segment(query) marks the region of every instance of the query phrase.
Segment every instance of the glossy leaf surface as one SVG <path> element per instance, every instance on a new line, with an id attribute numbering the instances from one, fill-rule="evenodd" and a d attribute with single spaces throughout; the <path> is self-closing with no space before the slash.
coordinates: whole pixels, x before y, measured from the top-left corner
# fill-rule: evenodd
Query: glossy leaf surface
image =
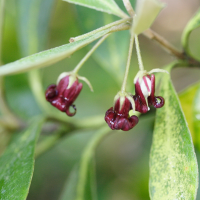
<path id="1" fill-rule="evenodd" d="M 198 167 L 191 136 L 184 116 L 175 90 L 171 82 L 169 75 L 163 74 L 161 81 L 161 88 L 160 95 L 165 98 L 165 104 L 163 108 L 157 109 L 155 126 L 153 138 L 153 142 L 151 150 L 150 159 L 150 180 L 149 184 L 150 190 L 150 196 L 152 200 L 180 199 L 186 199 L 195 200 L 198 186 Z"/>
<path id="2" fill-rule="evenodd" d="M 116 15 L 123 18 L 123 17 L 127 17 L 127 16 L 118 6 L 115 2 L 114 0 L 63 0 L 65 1 L 83 6 L 84 6 L 100 11 L 105 12 L 107 13 Z"/>
<path id="3" fill-rule="evenodd" d="M 27 196 L 31 181 L 33 173 L 34 165 L 34 152 L 37 139 L 40 132 L 43 119 L 37 119 L 31 124 L 27 130 L 15 135 L 9 146 L 7 148 L 5 152 L 0 159 L 0 199 L 11 200 L 25 200 Z"/>

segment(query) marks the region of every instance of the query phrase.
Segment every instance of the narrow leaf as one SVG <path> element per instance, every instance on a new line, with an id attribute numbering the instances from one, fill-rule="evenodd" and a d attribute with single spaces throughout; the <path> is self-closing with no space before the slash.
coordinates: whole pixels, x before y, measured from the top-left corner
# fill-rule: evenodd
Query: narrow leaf
<path id="1" fill-rule="evenodd" d="M 136 15 L 134 21 L 134 33 L 138 35 L 139 34 L 148 29 L 152 24 L 161 10 L 164 8 L 164 4 L 158 0 L 138 0 L 136 4 Z"/>
<path id="2" fill-rule="evenodd" d="M 192 31 L 197 28 L 200 27 L 200 9 L 199 9 L 192 19 L 189 21 L 183 32 L 182 37 L 182 45 L 185 51 L 190 55 L 191 55 L 189 48 L 189 37 Z"/>
<path id="3" fill-rule="evenodd" d="M 152 200 L 181 199 L 195 200 L 198 186 L 198 169 L 196 157 L 190 133 L 177 96 L 176 92 L 171 82 L 169 75 L 163 74 L 160 94 L 162 96 L 165 98 L 165 104 L 163 108 L 157 109 L 156 119 L 152 145 L 150 157 L 150 181 L 149 185 L 150 189 L 150 196 Z"/>
<path id="4" fill-rule="evenodd" d="M 81 166 L 79 163 L 79 166 L 75 166 L 71 173 L 70 174 L 64 187 L 64 189 L 59 200 L 68 200 L 68 199 L 72 200 L 76 200 L 77 198 L 77 186 L 80 178 L 79 175 L 79 171 Z M 84 189 L 84 196 L 83 200 L 87 199 L 88 200 L 96 200 L 97 198 L 96 184 L 95 167 L 94 158 L 93 158 L 89 161 L 88 166 L 88 167 L 86 175 L 86 179 Z"/>
<path id="5" fill-rule="evenodd" d="M 43 120 L 37 118 L 30 126 L 27 130 L 15 136 L 11 143 L 7 148 L 5 152 L 0 159 L 0 199 L 11 200 L 25 200 L 27 196 L 31 181 L 33 173 L 34 165 L 34 152 L 37 139 L 40 132 Z"/>
<path id="6" fill-rule="evenodd" d="M 127 17 L 128 17 L 118 6 L 115 2 L 114 0 L 65 0 L 63 1 L 67 1 L 67 2 L 76 4 L 87 7 L 100 11 L 105 12 L 107 13 L 116 15 L 122 18 Z"/>
<path id="7" fill-rule="evenodd" d="M 194 128 L 194 110 L 193 110 L 195 106 L 194 107 L 194 102 L 195 96 L 197 91 L 200 86 L 200 84 L 199 82 L 189 87 L 179 94 L 179 98 L 181 105 L 182 108 L 188 124 L 189 129 L 191 133 L 194 144 L 196 145 L 197 141 L 197 134 L 199 133 L 195 133 Z"/>
<path id="8" fill-rule="evenodd" d="M 8 75 L 11 74 L 15 74 L 25 72 L 33 69 L 45 67 L 49 65 L 53 64 L 69 56 L 75 52 L 83 47 L 99 38 L 108 33 L 112 31 L 112 28 L 108 28 L 108 29 L 98 32 L 81 40 L 54 48 L 34 54 L 11 63 L 4 65 L 0 68 L 0 76 Z"/>
<path id="9" fill-rule="evenodd" d="M 62 193 L 59 200 L 65 200 L 69 199 L 71 200 L 75 200 L 76 196 L 76 189 L 78 181 L 78 174 L 79 170 L 78 166 L 75 166 L 71 173 L 70 174 L 67 180 Z"/>
<path id="10" fill-rule="evenodd" d="M 97 193 L 96 195 L 95 177 L 94 158 L 95 150 L 97 146 L 101 141 L 110 131 L 110 129 L 106 126 L 97 131 L 87 145 L 84 150 L 80 161 L 79 166 L 75 167 L 70 176 L 66 184 L 62 194 L 60 200 L 69 200 L 67 199 L 74 200 L 86 200 L 84 199 L 91 200 L 96 200 Z"/>

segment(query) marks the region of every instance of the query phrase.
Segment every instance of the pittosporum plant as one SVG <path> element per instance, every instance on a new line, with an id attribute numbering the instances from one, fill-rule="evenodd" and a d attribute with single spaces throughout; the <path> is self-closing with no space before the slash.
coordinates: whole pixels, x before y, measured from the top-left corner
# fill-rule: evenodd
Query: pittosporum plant
<path id="1" fill-rule="evenodd" d="M 150 28 L 152 24 L 162 9 L 166 9 L 165 4 L 157 0 L 139 0 L 135 1 L 123 0 L 89 0 L 65 0 L 65 1 L 94 9 L 94 12 L 86 8 L 74 7 L 65 2 L 50 0 L 20 0 L 10 1 L 0 0 L 0 65 L 0 132 L 0 200 L 40 199 L 79 200 L 94 200 L 98 199 L 109 200 L 144 199 L 159 200 L 192 200 L 197 198 L 198 180 L 198 166 L 193 144 L 197 147 L 197 155 L 199 155 L 200 108 L 200 82 L 186 88 L 178 97 L 171 80 L 171 70 L 175 67 L 200 67 L 200 59 L 192 54 L 189 48 L 189 37 L 191 32 L 200 26 L 200 11 L 189 21 L 182 34 L 182 51 L 178 50 L 164 38 Z M 140 50 L 139 35 L 144 35 L 149 39 L 155 41 L 176 59 L 165 67 L 159 66 L 159 54 L 155 55 L 156 59 L 156 66 L 150 69 L 154 64 L 151 58 L 143 66 L 143 58 L 151 52 Z M 63 42 L 67 36 L 81 32 L 76 30 L 78 26 L 84 30 L 91 29 L 88 33 L 70 38 L 69 43 L 54 48 L 55 43 Z M 67 30 L 64 29 L 66 19 L 57 17 L 55 21 L 51 16 L 53 9 L 58 5 L 67 12 L 56 12 L 60 17 L 67 15 Z M 95 156 L 95 151 L 100 142 L 110 133 L 110 138 L 106 138 Z M 52 34 L 49 40 L 50 49 L 45 50 L 48 32 Z M 85 82 L 89 87 L 95 93 L 89 94 L 84 86 Z M 110 15 L 115 15 L 121 19 L 114 20 Z M 97 28 L 99 22 L 107 25 Z M 131 62 L 132 57 L 137 60 L 138 64 Z M 64 177 L 68 177 L 63 188 Z M 105 71 L 101 70 L 96 66 L 102 66 Z M 88 44 L 88 48 L 78 51 Z M 51 18 L 53 25 L 48 27 Z M 36 167 L 33 175 L 35 157 Z M 18 47 L 13 38 L 17 38 Z M 53 66 L 48 69 L 40 69 L 49 66 Z M 65 59 L 65 63 L 58 62 Z M 147 147 L 147 154 L 143 153 Z M 149 176 L 148 172 L 148 159 L 149 161 Z M 98 11 L 111 14 L 102 14 Z M 150 138 L 153 130 L 153 139 Z M 13 11 L 16 15 L 12 18 Z"/>

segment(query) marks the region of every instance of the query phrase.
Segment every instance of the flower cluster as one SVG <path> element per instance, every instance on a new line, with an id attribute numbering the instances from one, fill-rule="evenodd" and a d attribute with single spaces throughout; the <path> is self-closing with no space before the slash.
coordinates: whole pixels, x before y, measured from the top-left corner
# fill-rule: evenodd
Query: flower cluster
<path id="1" fill-rule="evenodd" d="M 153 106 L 156 108 L 161 108 L 164 104 L 164 98 L 160 96 L 155 96 L 155 76 L 152 72 L 167 72 L 164 70 L 159 69 L 155 69 L 147 73 L 145 70 L 140 70 L 137 74 L 134 80 L 135 90 L 135 95 L 130 94 L 122 90 L 115 96 L 114 101 L 114 106 L 107 110 L 105 116 L 105 120 L 109 127 L 113 130 L 120 130 L 127 131 L 131 129 L 136 126 L 139 120 L 137 116 L 133 114 L 137 111 L 141 113 L 145 113 L 150 110 L 149 106 Z M 66 113 L 69 116 L 74 116 L 76 112 L 76 108 L 74 104 L 73 104 L 77 97 L 80 93 L 82 89 L 83 84 L 78 82 L 78 78 L 86 82 L 92 91 L 93 91 L 92 87 L 89 81 L 84 77 L 79 77 L 76 73 L 72 72 L 63 72 L 58 78 L 57 85 L 53 84 L 48 87 L 45 94 L 46 100 L 59 110 Z M 70 112 L 70 107 L 74 108 L 74 112 Z M 131 109 L 133 113 L 130 117 Z"/>
<path id="2" fill-rule="evenodd" d="M 155 96 L 155 76 L 153 73 L 150 78 L 150 76 L 147 72 L 143 72 L 142 75 L 136 76 L 136 78 L 134 82 L 135 86 L 135 95 L 131 95 L 126 93 L 120 96 L 120 93 L 114 101 L 114 106 L 107 110 L 106 114 L 105 115 L 105 120 L 111 129 L 127 131 L 133 128 L 138 122 L 138 117 L 134 115 L 130 116 L 129 117 L 129 112 L 132 108 L 133 111 L 137 111 L 141 113 L 145 113 L 150 110 L 149 106 L 153 105 L 156 108 L 161 108 L 164 104 L 164 98 L 160 96 Z"/>
<path id="3" fill-rule="evenodd" d="M 160 96 L 155 96 L 155 75 L 153 74 L 150 76 L 146 71 L 141 73 L 141 70 L 136 76 L 134 81 L 135 87 L 135 95 L 132 95 L 125 92 L 118 92 L 114 99 L 114 106 L 107 110 L 105 116 L 105 120 L 109 127 L 113 130 L 120 130 L 127 131 L 133 128 L 139 121 L 137 116 L 135 115 L 130 116 L 129 114 L 132 109 L 134 113 L 136 111 L 141 113 L 145 113 L 150 110 L 149 106 L 153 105 L 156 108 L 161 108 L 164 104 L 164 98 Z M 67 73 L 65 72 L 59 76 L 57 85 L 53 84 L 48 87 L 45 94 L 46 100 L 52 104 L 55 107 L 61 111 L 66 113 L 69 116 L 74 116 L 76 112 L 76 108 L 74 104 L 73 104 L 77 97 L 80 93 L 82 89 L 83 84 L 78 82 L 78 78 L 84 80 L 89 86 L 92 90 L 91 84 L 89 82 L 86 78 L 77 76 L 72 73 Z M 70 112 L 70 107 L 74 108 L 74 113 Z M 157 72 L 162 70 L 156 70 Z"/>

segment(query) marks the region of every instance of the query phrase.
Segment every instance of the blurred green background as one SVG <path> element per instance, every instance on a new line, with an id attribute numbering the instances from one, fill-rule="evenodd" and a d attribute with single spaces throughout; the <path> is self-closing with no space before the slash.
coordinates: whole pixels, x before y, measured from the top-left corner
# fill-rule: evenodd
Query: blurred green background
<path id="1" fill-rule="evenodd" d="M 97 149 L 96 156 L 97 189 L 99 200 L 148 200 L 149 153 L 151 145 L 155 111 L 152 109 L 149 113 L 140 117 L 140 122 L 135 128 L 128 132 L 114 131 L 103 141 Z M 129 34 L 127 30 L 119 33 L 113 33 L 114 36 L 104 43 L 84 65 L 81 69 L 79 74 L 88 78 L 92 84 L 94 89 L 94 93 L 90 92 L 88 86 L 84 83 L 83 90 L 76 101 L 77 113 L 74 119 L 97 115 L 104 115 L 105 111 L 112 106 L 114 97 L 120 88 L 120 82 L 123 77 L 123 73 L 126 62 L 128 48 Z M 71 170 L 78 161 L 85 146 L 92 136 L 95 130 L 84 130 L 75 132 L 66 137 L 52 149 L 36 159 L 34 175 L 29 194 L 27 200 L 54 200 L 58 199 Z M 58 46 L 68 43 L 69 38 L 83 34 L 119 18 L 83 7 L 73 5 L 63 1 L 57 0 L 53 6 L 49 28 L 46 49 L 52 48 Z M 199 0 L 188 0 L 184 1 L 178 0 L 163 0 L 167 5 L 157 18 L 152 28 L 181 50 L 181 44 L 180 40 L 182 32 L 189 19 L 193 16 L 200 4 Z M 42 112 L 36 101 L 29 86 L 28 76 L 25 72 L 24 74 L 9 76 L 5 78 L 6 96 L 10 106 L 18 116 L 26 120 Z M 11 0 L 6 1 L 5 24 L 3 43 L 3 62 L 8 63 L 21 58 L 20 47 L 18 38 L 18 19 L 19 13 L 18 4 L 18 0 Z M 144 36 L 140 36 L 141 50 L 145 68 L 149 71 L 151 68 L 161 68 L 175 59 L 167 53 L 159 46 L 155 42 L 147 40 Z M 51 83 L 55 83 L 60 73 L 72 70 L 80 60 L 88 51 L 90 47 L 90 45 L 75 53 L 69 58 L 41 70 L 44 89 Z M 187 86 L 199 80 L 200 74 L 200 69 L 179 68 L 172 71 L 172 80 L 178 92 L 182 90 Z M 192 34 L 190 40 L 192 53 L 196 56 L 199 56 L 200 48 L 200 29 L 196 29 Z M 128 88 L 130 92 L 134 92 L 132 81 L 138 69 L 136 55 L 134 49 L 132 60 Z M 120 7 L 124 10 L 121 0 L 116 0 Z M 120 66 L 118 71 L 114 70 L 113 65 Z M 200 153 L 196 151 L 198 160 L 200 159 Z M 200 199 L 200 193 L 197 198 Z"/>

